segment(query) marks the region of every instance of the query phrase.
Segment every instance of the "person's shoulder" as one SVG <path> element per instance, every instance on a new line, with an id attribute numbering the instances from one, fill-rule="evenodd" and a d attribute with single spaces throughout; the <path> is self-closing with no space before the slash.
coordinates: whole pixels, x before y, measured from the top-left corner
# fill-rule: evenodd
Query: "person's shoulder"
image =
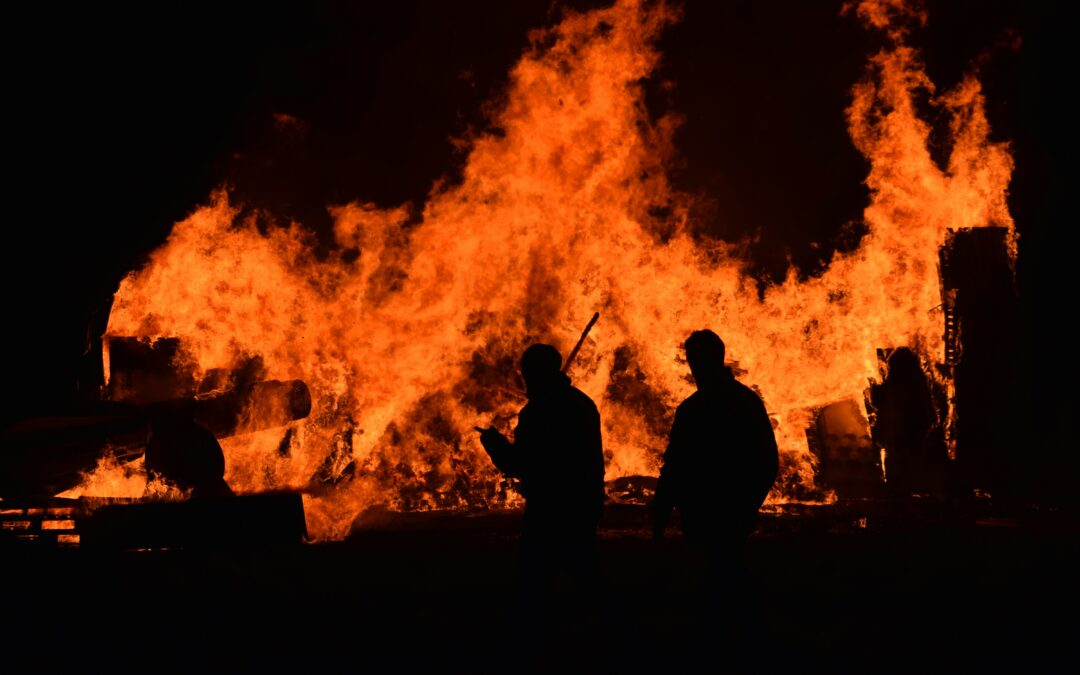
<path id="1" fill-rule="evenodd" d="M 759 406 L 765 406 L 761 396 L 755 390 L 739 381 L 735 380 L 733 386 L 736 397 L 742 402 L 748 405 Z"/>
<path id="2" fill-rule="evenodd" d="M 589 396 L 579 389 L 571 385 L 569 388 L 570 390 L 570 396 L 576 405 L 595 411 L 598 410 L 596 404 Z"/>
<path id="3" fill-rule="evenodd" d="M 696 390 L 679 404 L 676 410 L 676 414 L 683 413 L 688 413 L 703 407 L 707 407 L 709 403 L 706 394 L 699 390 Z"/>
<path id="4" fill-rule="evenodd" d="M 518 412 L 517 416 L 519 423 L 523 420 L 527 419 L 536 414 L 536 407 L 531 401 L 527 401 L 523 407 Z"/>
<path id="5" fill-rule="evenodd" d="M 572 385 L 569 387 L 571 396 L 577 401 L 588 404 L 595 407 L 595 404 L 589 396 L 576 387 Z"/>

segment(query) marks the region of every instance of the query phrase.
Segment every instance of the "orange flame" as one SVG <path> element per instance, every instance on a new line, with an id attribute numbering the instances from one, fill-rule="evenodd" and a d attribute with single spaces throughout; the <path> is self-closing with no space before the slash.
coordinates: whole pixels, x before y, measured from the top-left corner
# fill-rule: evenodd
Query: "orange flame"
<path id="1" fill-rule="evenodd" d="M 507 429 L 522 401 L 515 376 L 517 357 L 530 341 L 551 341 L 566 353 L 594 310 L 602 314 L 571 371 L 577 385 L 597 401 L 603 416 L 608 478 L 656 473 L 675 405 L 693 390 L 679 357 L 679 343 L 694 329 L 711 326 L 723 336 L 747 383 L 759 389 L 777 425 L 784 471 L 772 498 L 779 501 L 813 493 L 813 467 L 804 434 L 813 406 L 861 395 L 877 370 L 876 347 L 913 346 L 928 363 L 943 357 L 937 253 L 948 228 L 1013 225 L 1004 200 L 1013 165 L 1005 145 L 990 143 L 979 84 L 973 76 L 930 102 L 951 116 L 953 146 L 947 168 L 936 165 L 928 150 L 929 126 L 916 115 L 915 96 L 935 91 L 898 23 L 925 16 L 892 1 L 862 2 L 855 11 L 868 27 L 886 31 L 891 44 L 873 57 L 847 111 L 851 137 L 870 162 L 867 233 L 857 251 L 836 255 L 824 274 L 800 283 L 794 271 L 761 294 L 729 244 L 690 237 L 686 197 L 670 189 L 665 169 L 673 154 L 674 118 L 649 119 L 640 83 L 657 65 L 656 36 L 678 16 L 668 5 L 620 0 L 611 8 L 567 15 L 558 26 L 531 34 L 531 47 L 512 70 L 505 103 L 492 120 L 501 131 L 473 138 L 461 183 L 434 187 L 416 225 L 407 209 L 355 203 L 332 208 L 338 244 L 355 252 L 316 259 L 310 236 L 298 223 L 262 232 L 221 192 L 175 227 L 165 244 L 119 286 L 108 328 L 109 335 L 179 336 L 202 370 L 231 367 L 247 356 L 261 355 L 269 377 L 307 381 L 314 400 L 313 414 L 285 435 L 281 428 L 224 439 L 228 481 L 238 492 L 286 488 L 307 490 L 308 531 L 321 538 L 343 537 L 364 507 L 378 503 L 404 509 L 505 505 L 518 500 L 487 460 L 471 428 L 490 422 Z"/>
<path id="2" fill-rule="evenodd" d="M 171 485 L 159 478 L 152 478 L 147 475 L 142 458 L 127 462 L 121 462 L 111 451 L 107 451 L 99 460 L 96 467 L 85 475 L 82 483 L 74 488 L 63 492 L 56 496 L 69 499 L 86 498 L 144 498 L 175 501 L 187 499 L 190 495 L 181 489 Z"/>

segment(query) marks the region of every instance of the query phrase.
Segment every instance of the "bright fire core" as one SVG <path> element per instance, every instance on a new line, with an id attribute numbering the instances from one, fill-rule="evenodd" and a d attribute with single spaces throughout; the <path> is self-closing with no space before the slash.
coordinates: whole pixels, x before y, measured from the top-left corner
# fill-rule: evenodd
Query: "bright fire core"
<path id="1" fill-rule="evenodd" d="M 143 268 L 123 279 L 108 323 L 108 335 L 180 338 L 200 373 L 261 356 L 269 379 L 303 379 L 313 395 L 312 415 L 291 425 L 223 439 L 228 481 L 237 492 L 304 489 L 309 531 L 318 538 L 342 538 L 365 507 L 380 504 L 399 509 L 494 507 L 518 503 L 477 442 L 473 426 L 492 423 L 508 432 L 524 400 L 517 379 L 517 359 L 528 343 L 551 342 L 566 354 L 595 310 L 602 314 L 570 372 L 575 383 L 598 403 L 603 420 L 607 478 L 656 474 L 675 406 L 693 390 L 679 345 L 695 329 L 711 327 L 724 338 L 743 382 L 759 390 L 774 421 L 782 456 L 781 474 L 771 499 L 780 501 L 817 494 L 805 432 L 814 407 L 845 399 L 861 400 L 869 379 L 879 377 L 876 348 L 911 346 L 927 368 L 944 359 L 938 250 L 950 228 L 1013 226 L 1005 201 L 1013 163 L 1005 145 L 989 142 L 980 83 L 971 75 L 949 91 L 937 93 L 905 37 L 926 16 L 893 0 L 869 0 L 849 9 L 870 29 L 884 31 L 888 46 L 872 56 L 846 111 L 851 140 L 869 162 L 866 233 L 856 251 L 836 254 L 822 274 L 801 282 L 794 271 L 762 293 L 731 245 L 690 236 L 688 199 L 668 185 L 675 117 L 649 118 L 640 82 L 658 65 L 654 40 L 679 14 L 667 5 L 623 0 L 606 9 L 567 15 L 558 26 L 531 34 L 531 46 L 511 71 L 504 104 L 492 116 L 496 132 L 471 138 L 461 183 L 433 187 L 421 213 L 357 202 L 332 208 L 340 251 L 318 260 L 302 223 L 262 231 L 221 191 L 179 224 Z M 945 167 L 934 162 L 928 148 L 929 125 L 915 112 L 919 95 L 951 119 L 951 150 Z M 99 495 L 124 496 L 132 481 L 110 483 L 105 465 L 87 479 Z M 336 472 L 352 461 L 353 470 L 331 482 L 312 480 L 331 458 Z"/>

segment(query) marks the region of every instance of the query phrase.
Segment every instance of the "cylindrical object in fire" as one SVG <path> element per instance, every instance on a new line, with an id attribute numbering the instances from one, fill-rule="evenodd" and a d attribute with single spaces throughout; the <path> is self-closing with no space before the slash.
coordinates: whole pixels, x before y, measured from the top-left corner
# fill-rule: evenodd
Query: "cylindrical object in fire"
<path id="1" fill-rule="evenodd" d="M 78 414 L 50 416 L 23 420 L 0 430 L 0 496 L 51 496 L 78 485 L 84 473 L 92 470 L 103 456 L 111 452 L 124 462 L 141 456 L 150 434 L 150 422 L 154 416 L 172 410 L 188 408 L 196 421 L 219 438 L 280 426 L 307 416 L 311 409 L 310 393 L 305 383 L 299 380 L 257 382 L 241 391 L 234 391 L 204 399 L 177 399 L 140 406 L 129 403 L 100 402 Z"/>

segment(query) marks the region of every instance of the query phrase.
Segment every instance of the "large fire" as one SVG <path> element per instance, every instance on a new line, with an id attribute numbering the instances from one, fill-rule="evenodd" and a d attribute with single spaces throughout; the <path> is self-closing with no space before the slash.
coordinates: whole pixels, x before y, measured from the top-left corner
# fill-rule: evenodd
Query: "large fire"
<path id="1" fill-rule="evenodd" d="M 131 273 L 119 287 L 108 326 L 109 335 L 180 338 L 194 360 L 196 375 L 261 356 L 267 378 L 304 380 L 312 390 L 313 411 L 303 422 L 224 439 L 228 483 L 239 492 L 286 489 L 305 490 L 310 533 L 322 538 L 343 537 L 364 508 L 378 503 L 401 509 L 501 506 L 517 502 L 478 444 L 473 426 L 492 423 L 508 432 L 523 401 L 516 373 L 518 355 L 532 341 L 552 342 L 566 354 L 593 312 L 602 313 L 570 372 L 576 384 L 596 400 L 603 416 L 608 478 L 656 474 L 674 408 L 692 389 L 678 346 L 693 329 L 712 327 L 724 337 L 743 381 L 759 390 L 775 423 L 784 466 L 772 500 L 818 497 L 805 432 L 815 405 L 862 397 L 869 380 L 880 375 L 876 348 L 911 346 L 927 368 L 944 359 L 938 252 L 949 228 L 1012 225 L 1005 198 L 1013 163 L 1005 145 L 990 142 L 979 81 L 970 75 L 949 92 L 938 95 L 904 29 L 927 18 L 896 0 L 868 0 L 849 8 L 869 29 L 885 31 L 888 46 L 870 58 L 865 78 L 854 86 L 847 115 L 851 138 L 870 163 L 866 234 L 857 250 L 835 255 L 825 273 L 801 282 L 795 272 L 761 292 L 730 244 L 690 236 L 688 198 L 669 187 L 666 170 L 673 156 L 674 118 L 649 119 L 640 82 L 658 65 L 655 39 L 679 14 L 667 4 L 620 0 L 610 8 L 567 15 L 557 26 L 531 34 L 531 46 L 512 70 L 505 103 L 492 117 L 498 131 L 473 138 L 460 184 L 434 186 L 421 213 L 357 202 L 332 208 L 339 251 L 319 260 L 302 224 L 262 229 L 221 191 L 179 224 L 142 270 Z M 935 162 L 928 148 L 929 125 L 916 114 L 920 95 L 951 119 L 951 153 L 946 167 Z M 90 478 L 100 488 L 104 471 L 122 472 L 112 465 Z"/>

